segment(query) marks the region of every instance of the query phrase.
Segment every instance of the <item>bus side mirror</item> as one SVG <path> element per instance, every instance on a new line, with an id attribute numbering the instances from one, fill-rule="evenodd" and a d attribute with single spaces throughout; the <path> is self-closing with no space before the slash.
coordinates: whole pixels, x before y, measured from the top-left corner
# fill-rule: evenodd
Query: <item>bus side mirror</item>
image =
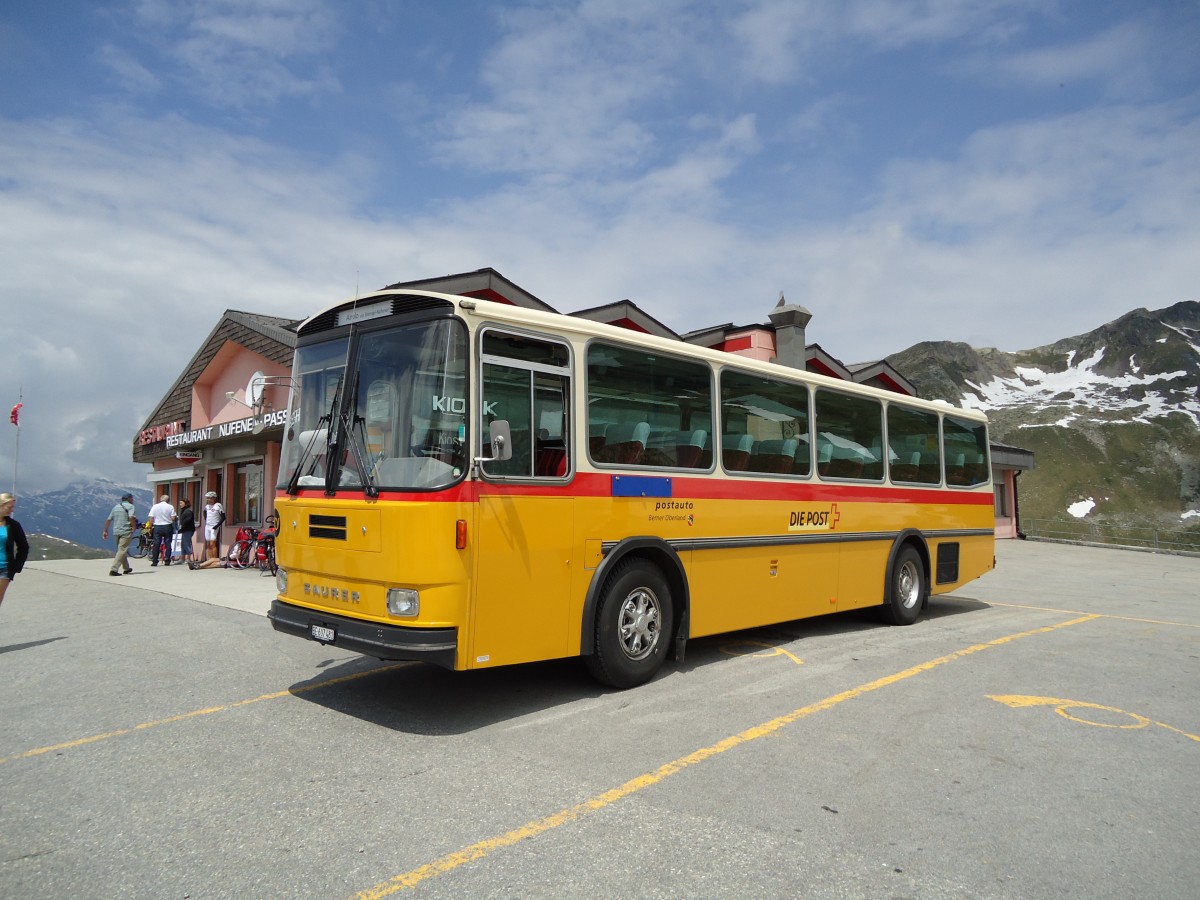
<path id="1" fill-rule="evenodd" d="M 480 460 L 480 462 L 499 461 L 505 461 L 512 458 L 512 446 L 510 425 L 507 420 L 493 420 L 489 425 L 489 435 L 491 455 Z"/>

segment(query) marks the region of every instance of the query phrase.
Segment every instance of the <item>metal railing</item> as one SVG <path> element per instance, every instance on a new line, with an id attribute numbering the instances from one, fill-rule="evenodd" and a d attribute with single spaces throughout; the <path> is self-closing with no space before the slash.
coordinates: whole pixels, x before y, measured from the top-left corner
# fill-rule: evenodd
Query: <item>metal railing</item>
<path id="1" fill-rule="evenodd" d="M 1030 539 L 1129 548 L 1174 553 L 1200 553 L 1200 533 L 1194 530 L 1172 529 L 1150 526 L 1135 526 L 1073 520 L 1021 519 L 1021 531 Z"/>

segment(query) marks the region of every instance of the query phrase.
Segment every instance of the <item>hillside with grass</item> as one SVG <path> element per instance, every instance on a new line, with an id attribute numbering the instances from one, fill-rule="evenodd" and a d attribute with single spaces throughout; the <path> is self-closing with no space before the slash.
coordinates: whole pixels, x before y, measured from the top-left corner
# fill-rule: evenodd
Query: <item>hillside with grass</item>
<path id="1" fill-rule="evenodd" d="M 1200 302 L 1189 301 L 1159 310 L 1138 309 L 1095 330 L 1041 347 L 1012 353 L 948 342 L 924 342 L 887 359 L 916 385 L 921 396 L 987 412 L 994 442 L 1034 451 L 1037 467 L 1020 478 L 1021 519 L 1079 519 L 1101 524 L 1158 528 L 1200 534 Z"/>
<path id="2" fill-rule="evenodd" d="M 29 560 L 34 561 L 81 558 L 86 559 L 112 558 L 114 551 L 106 551 L 95 548 L 80 545 L 65 539 L 38 533 L 27 535 L 30 546 Z"/>

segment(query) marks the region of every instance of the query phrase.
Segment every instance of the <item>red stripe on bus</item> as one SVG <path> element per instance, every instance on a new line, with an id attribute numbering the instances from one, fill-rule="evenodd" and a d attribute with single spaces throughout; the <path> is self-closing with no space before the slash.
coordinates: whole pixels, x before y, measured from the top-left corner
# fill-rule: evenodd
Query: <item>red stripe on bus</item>
<path id="1" fill-rule="evenodd" d="M 663 475 L 672 481 L 671 498 L 694 500 L 749 500 L 764 501 L 894 503 L 992 506 L 994 502 L 992 491 L 808 482 L 777 481 L 773 480 L 700 478 Z M 578 473 L 569 483 L 505 484 L 465 481 L 441 491 L 419 492 L 380 490 L 379 500 L 391 502 L 477 502 L 480 496 L 547 496 L 612 497 L 612 486 L 610 473 Z M 309 495 L 302 491 L 298 499 L 326 499 L 363 502 L 361 491 L 338 492 L 330 499 L 321 491 Z"/>

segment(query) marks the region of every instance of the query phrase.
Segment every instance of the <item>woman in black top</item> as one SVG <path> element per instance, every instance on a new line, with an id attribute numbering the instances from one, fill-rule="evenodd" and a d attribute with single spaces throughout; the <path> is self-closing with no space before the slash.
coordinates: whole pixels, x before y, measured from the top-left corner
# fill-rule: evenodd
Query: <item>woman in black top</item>
<path id="1" fill-rule="evenodd" d="M 11 516 L 15 503 L 15 497 L 9 492 L 0 493 L 0 547 L 4 555 L 0 559 L 0 604 L 2 602 L 7 589 L 15 574 L 21 571 L 28 556 L 29 546 L 23 529 L 19 522 Z"/>
<path id="2" fill-rule="evenodd" d="M 194 560 L 192 541 L 196 526 L 195 514 L 188 499 L 181 499 L 178 516 L 178 524 L 181 537 L 180 542 L 181 558 L 189 563 Z"/>

